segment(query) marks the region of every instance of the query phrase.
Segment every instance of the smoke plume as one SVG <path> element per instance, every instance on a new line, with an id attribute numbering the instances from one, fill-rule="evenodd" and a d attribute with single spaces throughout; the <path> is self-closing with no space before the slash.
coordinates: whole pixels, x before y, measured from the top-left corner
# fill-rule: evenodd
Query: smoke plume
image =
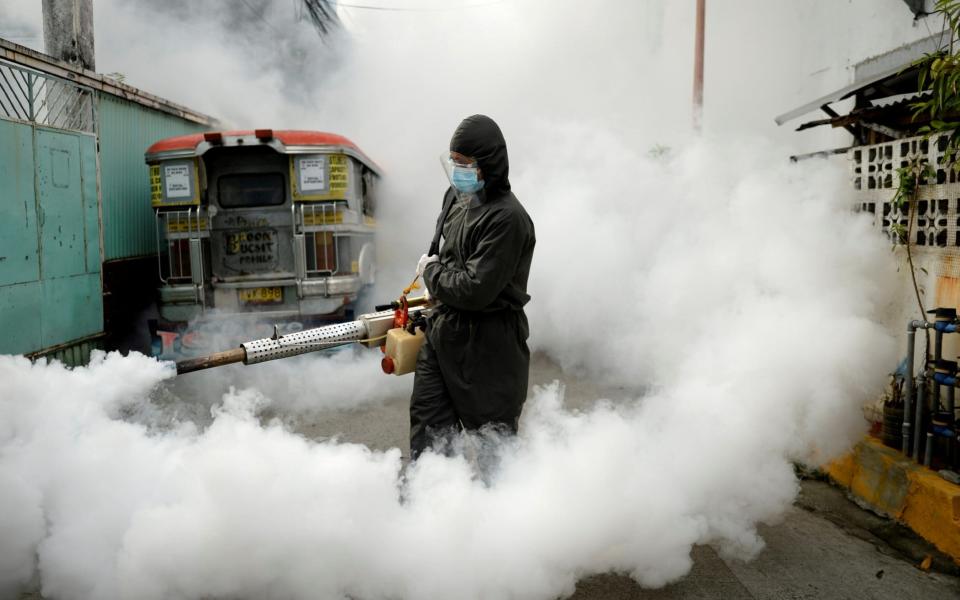
<path id="1" fill-rule="evenodd" d="M 578 577 L 611 570 L 629 574 L 644 586 L 661 586 L 688 573 L 692 545 L 711 544 L 730 556 L 750 558 L 763 548 L 756 524 L 776 521 L 797 494 L 793 461 L 819 464 L 848 448 L 865 430 L 859 406 L 874 397 L 895 360 L 891 339 L 877 320 L 891 303 L 889 253 L 865 221 L 849 211 L 845 165 L 815 161 L 790 166 L 785 157 L 807 144 L 841 143 L 834 133 L 800 138 L 772 127 L 772 116 L 847 81 L 841 60 L 862 58 L 911 33 L 902 2 L 781 4 L 750 0 L 754 10 L 711 3 L 705 133 L 697 138 L 687 128 L 692 14 L 675 3 L 615 1 L 585 3 L 512 0 L 472 8 L 424 0 L 417 11 L 340 10 L 345 29 L 324 43 L 285 3 L 97 1 L 98 66 L 149 90 L 223 117 L 231 125 L 330 129 L 352 138 L 382 165 L 378 295 L 394 297 L 427 247 L 445 183 L 436 158 L 462 116 L 482 111 L 500 122 L 510 148 L 514 189 L 536 223 L 538 240 L 530 283 L 531 344 L 574 374 L 634 389 L 633 399 L 571 412 L 559 384 L 531 390 L 518 438 L 498 444 L 498 468 L 479 474 L 469 458 L 429 454 L 405 471 L 400 450 L 375 451 L 346 440 L 312 441 L 291 431 L 290 418 L 316 408 L 341 409 L 407 394 L 411 379 L 376 378 L 370 355 L 347 353 L 255 367 L 259 375 L 212 375 L 198 384 L 171 382 L 170 367 L 145 357 L 97 354 L 89 367 L 74 369 L 0 356 L 0 594 L 35 582 L 52 598 L 552 598 L 570 593 Z M 827 23 L 838 35 L 809 49 L 803 23 Z M 868 43 L 841 34 L 866 22 L 879 33 Z M 15 1 L 10 14 L 29 23 L 31 11 Z M 733 35 L 746 23 L 758 36 Z"/>

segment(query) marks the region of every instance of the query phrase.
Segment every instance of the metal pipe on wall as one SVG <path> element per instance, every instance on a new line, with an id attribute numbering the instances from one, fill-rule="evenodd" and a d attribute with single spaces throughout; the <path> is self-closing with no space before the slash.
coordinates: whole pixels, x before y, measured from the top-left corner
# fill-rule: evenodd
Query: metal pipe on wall
<path id="1" fill-rule="evenodd" d="M 702 124 L 703 96 L 704 63 L 705 43 L 705 0 L 697 0 L 696 7 L 696 25 L 694 63 L 693 108 L 693 124 L 696 132 L 700 132 Z"/>
<path id="2" fill-rule="evenodd" d="M 921 446 L 923 417 L 924 405 L 927 396 L 925 392 L 926 378 L 926 371 L 924 370 L 917 376 L 917 398 L 914 419 L 914 424 L 916 432 L 913 438 L 913 457 L 920 462 L 921 454 Z"/>
<path id="3" fill-rule="evenodd" d="M 960 333 L 960 325 L 956 309 L 941 307 L 929 312 L 936 315 L 934 322 L 913 320 L 908 323 L 907 334 L 908 345 L 906 359 L 903 421 L 902 426 L 902 452 L 929 467 L 932 458 L 935 434 L 932 429 L 923 427 L 925 413 L 932 419 L 939 414 L 946 415 L 946 426 L 955 433 L 956 388 L 960 383 L 956 362 L 943 359 L 943 335 L 947 333 Z M 934 355 L 932 361 L 929 355 L 924 356 L 924 365 L 915 382 L 912 375 L 914 367 L 916 329 L 935 329 Z M 941 386 L 947 386 L 946 399 L 941 413 Z M 931 389 L 925 388 L 928 383 Z"/>
<path id="4" fill-rule="evenodd" d="M 953 428 L 955 421 L 955 388 L 951 386 L 947 390 L 945 410 L 949 417 L 949 425 Z"/>
<path id="5" fill-rule="evenodd" d="M 914 367 L 915 335 L 916 329 L 925 325 L 922 321 L 913 320 L 908 323 L 907 336 L 907 347 L 905 381 L 904 404 L 902 428 L 902 451 L 905 456 L 911 456 L 911 412 L 913 403 L 914 389 Z"/>
<path id="6" fill-rule="evenodd" d="M 937 326 L 935 329 L 934 356 L 934 369 L 938 369 L 942 358 L 943 336 L 942 327 Z M 932 409 L 934 412 L 938 409 L 941 393 L 941 389 L 940 384 L 935 377 L 932 383 Z"/>

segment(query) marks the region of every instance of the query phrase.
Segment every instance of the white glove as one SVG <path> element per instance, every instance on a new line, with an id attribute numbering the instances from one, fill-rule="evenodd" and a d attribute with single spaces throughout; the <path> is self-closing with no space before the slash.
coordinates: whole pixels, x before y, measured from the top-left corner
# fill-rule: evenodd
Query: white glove
<path id="1" fill-rule="evenodd" d="M 435 262 L 439 261 L 439 255 L 431 255 L 423 254 L 419 260 L 416 273 L 419 278 L 423 276 L 426 265 Z"/>

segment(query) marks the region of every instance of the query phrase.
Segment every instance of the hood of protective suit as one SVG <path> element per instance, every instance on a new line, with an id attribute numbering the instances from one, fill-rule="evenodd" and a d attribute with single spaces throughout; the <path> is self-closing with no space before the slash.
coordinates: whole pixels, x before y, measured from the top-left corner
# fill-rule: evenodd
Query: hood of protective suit
<path id="1" fill-rule="evenodd" d="M 484 188 L 488 195 L 497 195 L 510 191 L 509 174 L 509 162 L 505 140 L 499 127 L 491 118 L 483 115 L 473 115 L 463 120 L 453 134 L 450 144 L 450 150 L 476 159 L 481 170 L 485 184 Z"/>

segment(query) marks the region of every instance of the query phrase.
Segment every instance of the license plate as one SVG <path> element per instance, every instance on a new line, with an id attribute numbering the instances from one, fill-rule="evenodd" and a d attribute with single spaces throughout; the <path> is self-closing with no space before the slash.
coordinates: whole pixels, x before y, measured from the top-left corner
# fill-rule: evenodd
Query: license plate
<path id="1" fill-rule="evenodd" d="M 282 303 L 282 287 L 262 287 L 258 288 L 242 289 L 238 290 L 239 294 L 239 301 L 246 303 L 258 304 L 275 303 Z"/>

